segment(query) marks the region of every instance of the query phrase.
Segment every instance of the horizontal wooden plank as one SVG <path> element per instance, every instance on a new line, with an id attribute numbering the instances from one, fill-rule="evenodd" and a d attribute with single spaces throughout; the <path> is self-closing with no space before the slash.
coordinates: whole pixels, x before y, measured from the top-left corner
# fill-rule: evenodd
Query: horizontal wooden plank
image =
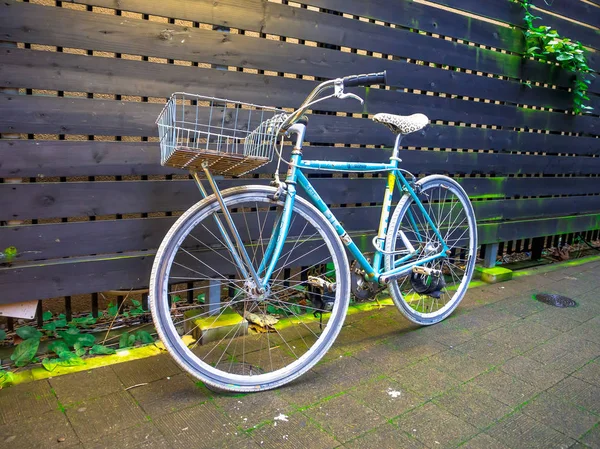
<path id="1" fill-rule="evenodd" d="M 117 214 L 147 213 L 185 210 L 201 199 L 194 181 L 173 180 L 169 181 L 131 181 L 0 184 L 0 220 L 18 220 L 66 217 L 99 216 Z M 600 183 L 597 178 L 495 178 L 456 178 L 473 199 L 529 196 L 600 194 Z M 385 178 L 312 178 L 311 182 L 327 204 L 346 204 L 382 202 L 385 186 Z M 268 185 L 270 179 L 230 179 L 217 182 L 221 189 L 249 184 Z"/>
<path id="2" fill-rule="evenodd" d="M 153 250 L 158 247 L 176 218 L 170 217 L 156 218 L 112 220 L 34 225 L 5 226 L 0 228 L 0 241 L 8 242 L 19 250 L 18 261 L 31 260 L 42 260 L 66 257 L 75 257 L 108 253 Z M 600 196 L 576 196 L 572 197 L 510 200 L 474 201 L 473 205 L 478 223 L 518 221 L 525 219 L 566 215 L 581 215 L 600 211 Z M 379 222 L 380 207 L 374 206 L 335 208 L 331 210 L 348 232 L 360 232 L 374 235 Z M 234 214 L 234 220 L 243 220 Z"/>
<path id="3" fill-rule="evenodd" d="M 0 267 L 0 288 L 3 292 L 0 302 L 2 304 L 27 300 L 42 299 L 117 289 L 128 290 L 132 288 L 141 288 L 147 286 L 154 253 L 147 253 L 134 253 L 39 262 L 31 262 L 4 267 Z M 600 213 L 580 216 L 485 224 L 478 227 L 480 244 L 557 234 L 578 232 L 600 228 Z"/>
<path id="4" fill-rule="evenodd" d="M 230 26 L 253 31 L 324 43 L 336 46 L 354 48 L 469 69 L 514 78 L 548 82 L 548 66 L 534 61 L 523 61 L 519 56 L 461 44 L 412 32 L 406 29 L 385 27 L 376 24 L 279 4 L 254 0 L 241 2 L 232 0 L 217 3 L 204 1 L 148 2 L 141 0 L 123 0 L 119 4 L 122 10 L 193 21 L 200 17 L 209 19 L 209 23 L 226 27 Z M 82 0 L 77 3 L 113 8 L 114 4 L 112 0 Z M 560 78 L 559 85 L 566 82 L 566 74 L 557 74 Z M 418 8 L 430 8 L 423 5 L 414 4 Z"/>
<path id="5" fill-rule="evenodd" d="M 7 156 L 0 162 L 0 178 L 15 177 L 95 176 L 104 175 L 154 175 L 185 174 L 186 171 L 159 166 L 160 154 L 158 144 L 149 142 L 55 141 L 31 140 L 0 140 L 0 153 Z M 556 174 L 587 175 L 600 173 L 600 158 L 488 153 L 470 153 L 466 152 L 401 150 L 402 167 L 414 173 L 471 174 L 491 174 L 499 176 L 513 174 Z M 389 149 L 322 147 L 305 147 L 304 157 L 308 159 L 333 160 L 344 160 L 352 162 L 384 162 L 392 155 Z M 258 169 L 253 173 L 273 173 L 276 168 L 274 162 Z"/>
<path id="6" fill-rule="evenodd" d="M 530 11 L 540 19 L 533 22 L 535 26 L 546 25 L 556 30 L 563 36 L 580 41 L 586 46 L 598 48 L 600 47 L 598 30 L 570 21 L 552 14 L 545 13 L 544 11 L 573 18 L 597 27 L 600 22 L 600 12 L 596 7 L 577 0 L 572 0 L 567 3 L 558 1 L 544 4 L 540 2 Z M 509 6 L 505 0 L 488 0 L 482 3 L 475 0 L 433 0 L 433 2 L 511 24 L 521 28 L 526 28 L 523 19 L 524 11 L 520 4 L 512 2 Z"/>
<path id="7" fill-rule="evenodd" d="M 158 133 L 154 122 L 163 106 L 158 104 L 84 99 L 77 98 L 16 95 L 0 95 L 0 132 L 115 135 L 128 136 L 154 136 Z M 547 153 L 597 154 L 600 150 L 598 139 L 591 137 L 574 137 L 559 135 L 440 125 L 430 125 L 425 129 L 407 136 L 402 143 L 412 146 L 479 149 L 491 149 L 499 151 L 543 151 Z M 381 125 L 365 119 L 313 114 L 307 130 L 306 141 L 314 143 L 329 143 L 393 145 L 393 133 L 383 131 Z M 389 112 L 395 112 L 393 107 Z"/>
<path id="8" fill-rule="evenodd" d="M 528 89 L 518 83 L 424 66 L 326 49 L 264 39 L 258 39 L 236 34 L 229 34 L 169 24 L 166 40 L 164 24 L 134 19 L 121 20 L 118 16 L 81 12 L 8 1 L 0 6 L 0 25 L 6 32 L 5 39 L 10 40 L 79 48 L 94 48 L 95 50 L 152 56 L 171 59 L 193 60 L 215 64 L 312 75 L 329 78 L 355 73 L 358 66 L 366 73 L 388 69 L 388 81 L 391 85 L 403 88 L 419 89 L 507 101 L 501 91 L 518 91 Z M 570 85 L 570 76 L 556 80 L 552 84 Z M 52 23 L 52 32 L 48 32 L 48 23 Z"/>
<path id="9" fill-rule="evenodd" d="M 267 103 L 276 105 L 295 106 L 300 104 L 317 83 L 309 81 L 236 72 L 228 72 L 192 67 L 186 67 L 120 59 L 93 57 L 53 52 L 43 52 L 21 49 L 0 49 L 0 55 L 5 63 L 0 68 L 0 85 L 49 90 L 74 91 L 102 93 L 117 93 L 121 95 L 167 97 L 174 91 L 182 90 L 210 96 L 225 97 L 257 104 Z M 600 134 L 600 121 L 597 117 L 567 115 L 560 113 L 519 108 L 509 105 L 504 105 L 376 89 L 369 89 L 364 107 L 357 102 L 327 101 L 319 105 L 319 110 L 332 111 L 342 110 L 346 112 L 381 111 L 388 110 L 391 104 L 395 104 L 406 114 L 418 112 L 425 113 L 432 120 L 438 120 L 546 130 Z M 530 104 L 533 97 L 537 106 L 552 104 L 559 108 L 569 109 L 573 100 L 570 93 L 558 90 L 536 88 L 533 96 L 528 89 L 520 89 L 523 97 L 514 99 L 517 103 Z M 29 71 L 35 72 L 36 77 L 23 77 Z M 365 89 L 355 89 L 360 95 L 365 96 Z M 600 107 L 599 97 L 596 105 Z"/>

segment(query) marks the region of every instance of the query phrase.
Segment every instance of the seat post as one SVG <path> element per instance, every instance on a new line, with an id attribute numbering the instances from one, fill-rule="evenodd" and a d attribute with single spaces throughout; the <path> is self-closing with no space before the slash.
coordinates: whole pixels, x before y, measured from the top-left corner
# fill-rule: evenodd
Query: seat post
<path id="1" fill-rule="evenodd" d="M 392 156 L 391 160 L 395 160 L 400 161 L 398 156 L 399 154 L 399 147 L 403 136 L 401 135 L 403 134 L 397 134 L 395 142 Z"/>

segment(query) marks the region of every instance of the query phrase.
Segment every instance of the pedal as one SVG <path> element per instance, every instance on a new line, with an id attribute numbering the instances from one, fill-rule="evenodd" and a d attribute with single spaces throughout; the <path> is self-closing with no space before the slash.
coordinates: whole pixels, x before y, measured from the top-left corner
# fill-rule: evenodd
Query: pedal
<path id="1" fill-rule="evenodd" d="M 416 266 L 412 268 L 412 272 L 416 274 L 423 274 L 423 275 L 439 277 L 439 276 L 443 273 L 439 270 L 432 269 L 424 266 Z"/>
<path id="2" fill-rule="evenodd" d="M 314 276 L 308 276 L 308 282 L 311 286 L 316 287 L 322 289 L 327 292 L 335 292 L 336 290 L 336 284 L 331 282 L 329 282 L 324 279 Z"/>

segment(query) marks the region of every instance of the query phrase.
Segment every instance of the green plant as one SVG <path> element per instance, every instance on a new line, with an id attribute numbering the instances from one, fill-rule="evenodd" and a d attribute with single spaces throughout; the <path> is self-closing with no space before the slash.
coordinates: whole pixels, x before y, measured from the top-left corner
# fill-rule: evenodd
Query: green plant
<path id="1" fill-rule="evenodd" d="M 510 0 L 521 5 L 525 12 L 524 20 L 528 26 L 525 32 L 527 49 L 526 57 L 532 56 L 543 61 L 558 63 L 563 69 L 575 73 L 572 89 L 573 93 L 573 112 L 577 114 L 586 111 L 592 111 L 592 107 L 584 105 L 584 101 L 589 101 L 587 94 L 590 81 L 586 76 L 593 76 L 592 71 L 588 65 L 585 50 L 580 42 L 560 36 L 558 32 L 545 25 L 534 27 L 533 21 L 540 18 L 531 13 L 530 9 L 533 4 L 530 0 Z"/>
<path id="2" fill-rule="evenodd" d="M 4 260 L 5 264 L 10 262 L 15 258 L 17 254 L 17 250 L 15 246 L 11 246 L 4 249 L 4 250 L 0 252 L 0 260 Z"/>

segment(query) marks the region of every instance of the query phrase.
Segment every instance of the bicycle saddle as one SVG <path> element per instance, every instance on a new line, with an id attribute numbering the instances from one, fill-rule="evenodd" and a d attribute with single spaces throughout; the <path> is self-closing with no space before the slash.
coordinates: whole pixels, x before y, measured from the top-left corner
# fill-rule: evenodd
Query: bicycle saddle
<path id="1" fill-rule="evenodd" d="M 423 114 L 419 113 L 408 116 L 403 116 L 384 113 L 378 113 L 373 117 L 373 121 L 380 123 L 388 127 L 394 134 L 408 134 L 422 129 L 430 123 L 428 117 Z"/>

